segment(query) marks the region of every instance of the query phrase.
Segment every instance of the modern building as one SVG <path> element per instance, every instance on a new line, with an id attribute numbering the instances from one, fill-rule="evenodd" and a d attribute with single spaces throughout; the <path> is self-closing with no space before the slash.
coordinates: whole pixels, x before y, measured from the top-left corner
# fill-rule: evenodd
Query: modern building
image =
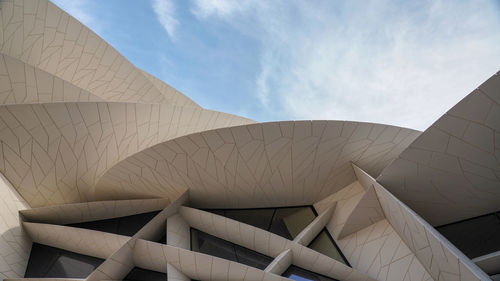
<path id="1" fill-rule="evenodd" d="M 495 74 L 446 113 L 424 132 L 382 124 L 342 121 L 291 121 L 260 123 L 238 116 L 205 109 L 164 82 L 137 68 L 106 42 L 74 18 L 47 0 L 0 0 L 0 276 L 5 280 L 250 280 L 302 280 L 397 281 L 500 280 L 500 73 Z"/>

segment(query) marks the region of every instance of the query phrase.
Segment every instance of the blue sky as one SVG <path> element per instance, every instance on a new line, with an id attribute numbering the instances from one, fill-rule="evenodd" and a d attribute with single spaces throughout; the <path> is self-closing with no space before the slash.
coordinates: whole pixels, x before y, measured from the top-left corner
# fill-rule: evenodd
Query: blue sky
<path id="1" fill-rule="evenodd" d="M 423 130 L 481 83 L 500 69 L 500 0 L 424 1 L 389 1 L 351 0 L 347 1 L 291 0 L 56 0 L 55 3 L 95 31 L 138 67 L 158 77 L 190 97 L 203 107 L 240 115 L 259 121 L 327 119 L 364 121 L 390 124 Z"/>

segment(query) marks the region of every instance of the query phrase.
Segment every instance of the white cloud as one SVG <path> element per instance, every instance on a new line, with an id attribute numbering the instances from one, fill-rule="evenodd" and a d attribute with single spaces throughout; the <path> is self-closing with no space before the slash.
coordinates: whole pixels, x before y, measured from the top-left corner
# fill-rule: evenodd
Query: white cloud
<path id="1" fill-rule="evenodd" d="M 487 78 L 500 69 L 500 22 L 498 10 L 493 1 L 437 1 L 395 2 L 371 1 L 315 2 L 314 6 L 310 2 L 280 1 L 246 1 L 244 6 L 234 7 L 240 1 L 219 1 L 195 0 L 193 11 L 199 18 L 218 17 L 260 40 L 262 46 L 260 60 L 261 70 L 256 79 L 257 96 L 268 110 L 282 111 L 286 119 L 339 119 L 386 123 L 414 128 L 423 130 Z"/>
<path id="2" fill-rule="evenodd" d="M 258 3 L 254 0 L 243 0 L 239 1 L 235 0 L 194 0 L 194 6 L 191 12 L 199 18 L 204 19 L 213 16 L 225 18 L 231 17 L 236 13 L 240 13 L 244 11 L 249 7 L 256 5 Z"/>
<path id="3" fill-rule="evenodd" d="M 89 1 L 85 0 L 51 0 L 53 3 L 81 22 L 92 30 L 96 32 L 100 31 L 100 26 L 97 20 L 92 14 L 92 9 L 89 5 Z"/>
<path id="4" fill-rule="evenodd" d="M 172 0 L 153 0 L 153 9 L 156 14 L 158 19 L 160 23 L 166 31 L 171 39 L 174 39 L 175 33 L 179 23 L 175 16 L 175 12 L 176 8 Z"/>

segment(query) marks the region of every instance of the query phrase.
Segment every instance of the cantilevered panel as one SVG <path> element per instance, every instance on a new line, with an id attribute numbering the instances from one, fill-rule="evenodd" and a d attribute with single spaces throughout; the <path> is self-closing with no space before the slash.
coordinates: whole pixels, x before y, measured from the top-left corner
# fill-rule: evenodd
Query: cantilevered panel
<path id="1" fill-rule="evenodd" d="M 143 213 L 161 210 L 165 208 L 171 202 L 167 199 L 137 199 L 135 200 L 98 201 L 49 206 L 37 208 L 22 210 L 20 212 L 26 221 L 33 222 L 39 222 L 55 224 L 63 224 L 76 223 L 107 219 L 128 216 Z"/>
<path id="2" fill-rule="evenodd" d="M 154 103 L 168 103 L 178 105 L 198 106 L 175 89 L 164 90 L 171 87 L 162 83 L 161 90 L 138 69 L 116 50 L 96 34 L 74 18 L 49 1 L 45 0 L 34 0 L 16 1 L 6 0 L 0 2 L 0 52 L 43 70 L 95 95 L 107 101 Z"/>
<path id="3" fill-rule="evenodd" d="M 24 228 L 32 240 L 37 243 L 50 246 L 85 255 L 106 259 L 123 246 L 129 239 L 129 237 L 115 234 L 73 227 L 25 222 L 23 224 Z"/>
<path id="4" fill-rule="evenodd" d="M 116 163 L 135 153 L 161 142 L 187 134 L 209 129 L 253 122 L 247 119 L 228 114 L 192 107 L 182 107 L 169 105 L 116 103 L 54 103 L 50 104 L 12 105 L 0 107 L 0 170 L 29 204 L 34 207 L 94 200 L 94 185 L 98 178 Z M 129 200 L 126 193 L 120 194 Z"/>
<path id="5" fill-rule="evenodd" d="M 96 96 L 91 93 L 76 86 L 69 82 L 31 65 L 25 63 L 21 60 L 14 58 L 4 54 L 0 54 L 0 105 L 15 104 L 49 103 L 54 102 L 95 102 L 104 101 L 103 99 Z"/>
<path id="6" fill-rule="evenodd" d="M 369 182 L 374 187 L 387 220 L 411 251 L 417 258 L 434 280 L 439 280 L 445 276 L 453 280 L 490 280 L 488 276 L 483 272 L 469 259 L 412 210 L 393 195 L 381 185 L 355 165 L 354 168 L 359 177 L 363 177 L 365 183 Z M 388 246 L 386 250 L 391 249 Z"/>
<path id="7" fill-rule="evenodd" d="M 135 194 L 145 196 L 169 197 L 176 190 L 176 186 L 189 187 L 192 206 L 207 208 L 234 208 L 308 205 L 329 195 L 355 180 L 355 176 L 350 164 L 354 162 L 368 170 L 375 176 L 418 136 L 419 132 L 398 127 L 376 124 L 341 121 L 292 121 L 255 124 L 207 131 L 186 136 L 154 146 L 126 159 L 108 171 L 101 179 L 96 188 L 96 192 Z"/>
<path id="8" fill-rule="evenodd" d="M 0 279 L 6 278 L 23 277 L 30 254 L 30 249 L 32 244 L 31 240 L 22 228 L 22 218 L 19 214 L 19 210 L 27 209 L 29 206 L 5 177 L 0 172 L 0 234 Z"/>
<path id="9" fill-rule="evenodd" d="M 377 179 L 381 183 L 398 198 L 423 217 L 433 225 L 440 225 L 493 212 L 500 210 L 500 75 L 497 73 L 481 85 L 451 109 L 415 140 L 391 165 L 387 167 Z"/>

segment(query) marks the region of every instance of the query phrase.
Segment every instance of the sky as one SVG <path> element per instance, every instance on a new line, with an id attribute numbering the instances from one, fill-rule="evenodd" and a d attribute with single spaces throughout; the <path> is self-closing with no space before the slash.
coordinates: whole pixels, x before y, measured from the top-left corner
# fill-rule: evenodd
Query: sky
<path id="1" fill-rule="evenodd" d="M 57 0 L 53 2 L 89 27 L 138 67 L 156 76 L 183 93 L 205 108 L 236 114 L 261 122 L 287 120 L 348 120 L 380 123 L 424 130 L 454 105 L 500 69 L 500 0 L 435 0 L 431 1 L 339 0 L 80 0 Z"/>

